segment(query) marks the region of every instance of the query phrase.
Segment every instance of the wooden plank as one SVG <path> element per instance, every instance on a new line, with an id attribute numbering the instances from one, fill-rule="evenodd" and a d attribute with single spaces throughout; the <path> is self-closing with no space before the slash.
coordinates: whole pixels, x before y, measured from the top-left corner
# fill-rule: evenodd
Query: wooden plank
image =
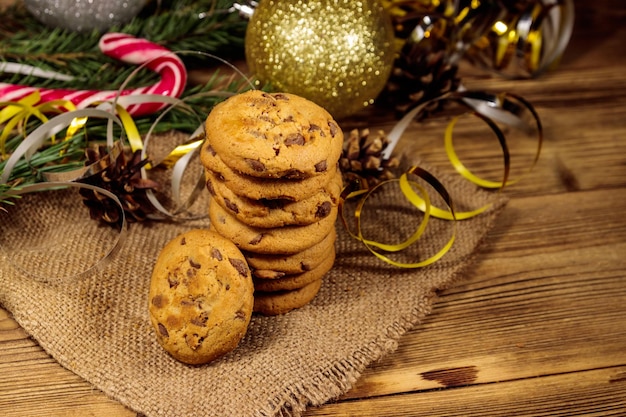
<path id="1" fill-rule="evenodd" d="M 111 399 L 78 376 L 62 367 L 41 348 L 11 317 L 9 312 L 0 307 L 0 380 L 0 415 L 15 417 L 86 417 L 90 416 L 135 417 L 136 413 L 129 410 L 117 402 Z"/>
<path id="2" fill-rule="evenodd" d="M 530 101 L 539 113 L 544 129 L 544 145 L 537 165 L 517 183 L 505 189 L 507 195 L 525 196 L 604 188 L 622 187 L 626 185 L 626 126 L 624 122 L 623 109 L 626 104 L 626 77 L 619 67 L 594 66 L 585 70 L 586 77 L 581 80 L 579 68 L 562 68 L 535 80 L 514 81 L 498 78 L 485 79 L 478 76 L 463 78 L 467 88 L 495 93 L 506 92 L 518 94 Z M 398 148 L 406 155 L 410 164 L 425 163 L 455 175 L 443 147 L 443 133 L 449 121 L 450 117 L 432 117 L 427 120 L 413 123 L 403 136 Z M 469 161 L 478 167 L 477 175 L 485 174 L 488 179 L 500 180 L 502 173 L 501 152 L 493 135 L 487 128 L 479 129 L 473 126 L 474 131 L 464 132 L 463 128 L 455 129 L 455 145 L 463 162 Z M 521 145 L 517 144 L 519 139 L 507 133 L 514 169 L 511 177 L 516 179 L 531 168 L 531 158 L 534 154 L 536 143 L 534 136 L 523 140 Z M 389 125 L 384 127 L 388 132 L 393 125 Z M 465 132 L 468 140 L 462 141 Z"/>
<path id="3" fill-rule="evenodd" d="M 549 375 L 626 364 L 626 353 L 623 346 L 626 335 L 626 313 L 623 306 L 626 299 L 626 292 L 623 288 L 623 276 L 591 278 L 583 271 L 577 280 L 571 279 L 564 283 L 562 277 L 536 279 L 538 289 L 529 292 L 527 285 L 511 283 L 491 284 L 487 281 L 481 281 L 483 286 L 444 297 L 433 307 L 434 311 L 419 328 L 403 337 L 397 351 L 368 370 L 346 398 L 362 398 L 458 385 L 488 383 Z"/>
<path id="4" fill-rule="evenodd" d="M 469 383 L 486 383 L 585 370 L 626 364 L 626 352 L 623 346 L 626 339 L 626 288 L 623 283 L 626 266 L 626 225 L 621 214 L 626 207 L 626 198 L 610 191 L 569 194 L 558 198 L 526 198 L 513 201 L 500 224 L 482 251 L 478 262 L 465 273 L 465 280 L 458 286 L 444 291 L 423 324 L 402 339 L 397 351 L 368 370 L 346 398 L 360 398 L 442 387 L 441 380 L 425 377 L 428 373 L 448 371 Z M 615 204 L 612 211 L 596 210 L 599 204 Z M 540 206 L 547 201 L 552 201 L 551 210 L 546 211 Z M 467 373 L 474 374 L 470 381 Z"/>
<path id="5" fill-rule="evenodd" d="M 346 398 L 363 398 L 440 388 L 447 385 L 482 384 L 621 365 L 626 364 L 623 342 L 626 336 L 626 289 L 623 285 L 623 272 L 626 268 L 626 262 L 620 254 L 626 253 L 626 224 L 620 218 L 626 207 L 626 199 L 611 190 L 567 194 L 556 197 L 522 198 L 512 201 L 481 253 L 482 260 L 465 273 L 467 281 L 444 292 L 421 327 L 402 338 L 398 351 L 369 369 Z M 6 393 L 6 403 L 0 402 L 0 411 L 16 406 L 28 415 L 35 415 L 41 404 L 51 402 L 61 407 L 76 403 L 105 410 L 101 415 L 131 416 L 135 414 L 113 402 L 52 360 L 5 314 L 0 324 L 0 370 L 3 375 L 0 392 Z M 596 210 L 599 204 L 612 206 L 614 210 Z M 543 210 L 548 202 L 552 210 Z"/>
<path id="6" fill-rule="evenodd" d="M 621 366 L 497 383 L 489 383 L 456 388 L 440 389 L 375 398 L 366 402 L 348 401 L 328 404 L 318 408 L 311 408 L 305 415 L 309 417 L 333 416 L 338 417 L 377 417 L 389 415 L 413 417 L 421 415 L 431 417 L 444 416 L 448 417 L 495 416 L 623 416 L 626 409 L 626 367 Z"/>
<path id="7" fill-rule="evenodd" d="M 599 4 L 576 0 L 577 22 L 574 40 L 557 69 L 534 80 L 506 80 L 472 68 L 463 68 L 463 84 L 469 88 L 514 92 L 530 100 L 541 114 L 547 138 L 538 166 L 523 181 L 504 191 L 513 199 L 481 250 L 476 263 L 468 269 L 458 285 L 443 292 L 423 324 L 401 339 L 398 350 L 367 370 L 354 389 L 338 402 L 308 411 L 308 416 L 416 416 L 624 415 L 626 398 L 626 291 L 624 287 L 626 240 L 626 124 L 623 116 L 626 105 L 626 55 L 619 53 L 626 35 L 626 13 L 621 0 L 602 0 Z M 0 416 L 101 416 L 126 417 L 137 416 L 55 362 L 0 307 Z M 434 145 L 440 143 L 441 127 L 414 124 L 403 143 L 412 157 L 432 164 L 446 161 Z M 350 122 L 356 126 L 390 130 L 395 123 L 388 115 L 372 107 L 370 114 Z M 497 173 L 500 166 L 487 164 L 488 148 L 476 144 L 467 148 L 467 157 L 484 165 L 485 172 Z"/>

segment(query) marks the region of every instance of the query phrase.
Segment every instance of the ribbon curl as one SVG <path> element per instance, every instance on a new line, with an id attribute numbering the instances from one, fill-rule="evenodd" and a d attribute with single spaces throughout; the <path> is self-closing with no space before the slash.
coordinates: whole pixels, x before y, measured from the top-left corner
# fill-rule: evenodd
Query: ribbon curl
<path id="1" fill-rule="evenodd" d="M 492 207 L 492 203 L 470 210 L 457 212 L 451 197 L 442 183 L 421 167 L 413 166 L 396 179 L 384 181 L 368 189 L 360 189 L 358 183 L 349 184 L 342 193 L 340 204 L 340 217 L 350 236 L 362 242 L 370 252 L 383 261 L 394 266 L 405 268 L 420 268 L 434 263 L 446 254 L 452 246 L 455 239 L 457 221 L 470 219 L 483 213 Z M 503 172 L 501 181 L 490 181 L 473 174 L 462 162 L 453 146 L 453 131 L 460 116 L 453 116 L 444 132 L 444 146 L 447 157 L 458 174 L 475 185 L 501 192 L 505 186 L 515 183 L 521 178 L 510 180 L 511 155 L 505 135 L 498 125 L 500 123 L 519 129 L 527 133 L 537 132 L 537 147 L 528 172 L 534 168 L 540 156 L 543 140 L 543 129 L 539 116 L 533 106 L 520 96 L 508 93 L 494 94 L 482 92 L 461 91 L 446 94 L 423 103 L 406 114 L 392 129 L 388 135 L 389 143 L 380 156 L 384 159 L 390 158 L 396 146 L 406 130 L 419 115 L 434 102 L 453 102 L 466 109 L 466 114 L 472 115 L 485 123 L 495 134 L 502 152 Z M 396 182 L 403 195 L 410 204 L 425 215 L 413 234 L 403 242 L 390 244 L 380 242 L 364 237 L 362 212 L 367 200 L 382 187 L 387 187 Z M 394 253 L 402 251 L 414 244 L 422 237 L 430 217 L 452 221 L 454 229 L 451 237 L 436 254 L 426 259 L 414 262 L 397 262 L 383 252 Z M 416 182 L 408 178 L 416 176 L 427 182 L 441 197 L 448 208 L 440 208 L 432 204 L 426 189 Z M 354 225 L 351 227 L 345 212 L 345 203 L 350 200 L 358 200 L 354 214 Z M 535 126 L 530 126 L 523 117 L 524 113 L 530 114 Z"/>
<path id="2" fill-rule="evenodd" d="M 445 187 L 429 171 L 417 166 L 412 166 L 398 178 L 384 181 L 366 190 L 354 189 L 355 184 L 350 185 L 343 190 L 339 205 L 339 214 L 345 228 L 351 237 L 363 243 L 366 248 L 375 256 L 390 265 L 402 268 L 421 268 L 434 263 L 443 257 L 452 246 L 456 238 L 456 221 L 453 225 L 453 231 L 448 241 L 438 252 L 424 260 L 413 262 L 401 262 L 393 259 L 386 253 L 395 253 L 403 251 L 413 245 L 421 238 L 427 227 L 433 208 L 427 190 L 415 181 L 409 179 L 410 175 L 419 177 L 436 190 L 448 206 L 448 212 L 451 219 L 456 220 L 453 202 Z M 362 217 L 365 205 L 368 199 L 382 187 L 387 187 L 395 183 L 397 183 L 403 195 L 410 204 L 424 213 L 422 220 L 413 233 L 404 241 L 397 243 L 385 243 L 366 238 L 363 232 L 363 222 Z M 354 219 L 354 227 L 350 227 L 345 211 L 345 203 L 349 200 L 358 198 L 357 206 L 353 213 Z"/>

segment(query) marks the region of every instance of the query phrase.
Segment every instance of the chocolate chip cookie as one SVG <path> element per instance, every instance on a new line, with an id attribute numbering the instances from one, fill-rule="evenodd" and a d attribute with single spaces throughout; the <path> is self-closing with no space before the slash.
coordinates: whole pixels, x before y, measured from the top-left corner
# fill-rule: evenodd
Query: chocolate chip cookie
<path id="1" fill-rule="evenodd" d="M 220 156 L 226 165 L 235 171 L 251 176 L 264 178 L 301 179 L 319 175 L 333 169 L 341 154 L 343 143 L 343 134 L 337 123 L 328 112 L 316 104 L 304 98 L 289 93 L 276 93 L 272 94 L 257 90 L 252 90 L 230 97 L 213 108 L 206 120 L 206 139 Z"/>
<path id="2" fill-rule="evenodd" d="M 250 226 L 267 228 L 291 225 L 305 225 L 313 223 L 327 217 L 333 208 L 337 207 L 342 188 L 342 176 L 338 173 L 332 181 L 324 186 L 314 195 L 305 199 L 297 201 L 282 199 L 265 199 L 256 200 L 238 195 L 221 181 L 217 177 L 212 171 L 206 169 L 206 186 L 210 193 L 214 197 L 214 201 L 228 211 L 242 222 Z"/>
<path id="3" fill-rule="evenodd" d="M 211 361 L 234 349 L 246 333 L 252 314 L 254 289 L 250 271 L 243 255 L 237 247 L 227 239 L 214 232 L 198 229 L 188 231 L 171 240 L 161 251 L 156 261 L 151 278 L 149 297 L 149 314 L 159 344 L 176 359 L 187 364 L 203 364 Z"/>
<path id="4" fill-rule="evenodd" d="M 331 213 L 320 221 L 304 226 L 288 226 L 277 228 L 261 228 L 249 226 L 243 223 L 212 200 L 209 206 L 209 215 L 211 228 L 234 243 L 239 249 L 264 254 L 294 254 L 309 248 L 322 241 L 331 231 L 334 227 L 338 212 L 336 207 L 331 209 Z"/>
<path id="5" fill-rule="evenodd" d="M 262 254 L 246 251 L 242 251 L 254 275 L 258 277 L 275 277 L 291 274 L 296 274 L 312 270 L 318 266 L 329 256 L 330 252 L 335 250 L 334 246 L 336 239 L 336 233 L 334 227 L 329 234 L 320 242 L 309 248 L 297 253 L 288 255 L 284 254 Z"/>
<path id="6" fill-rule="evenodd" d="M 243 197 L 259 200 L 264 199 L 282 199 L 296 201 L 304 200 L 316 194 L 322 188 L 333 180 L 337 175 L 341 175 L 341 171 L 336 163 L 323 174 L 299 180 L 293 179 L 274 179 L 260 178 L 239 173 L 228 167 L 207 140 L 204 142 L 200 153 L 201 161 L 204 167 L 214 173 L 217 179 L 221 181 L 236 194 Z"/>
<path id="7" fill-rule="evenodd" d="M 286 290 L 294 290 L 305 286 L 315 281 L 322 279 L 328 271 L 332 268 L 335 258 L 335 252 L 333 249 L 322 262 L 322 263 L 312 270 L 303 272 L 298 274 L 283 275 L 276 278 L 269 279 L 267 278 L 260 278 L 253 276 L 253 282 L 256 292 L 272 292 Z"/>
<path id="8" fill-rule="evenodd" d="M 256 292 L 254 300 L 254 311 L 263 315 L 270 316 L 284 314 L 295 309 L 303 307 L 314 299 L 321 288 L 322 279 L 313 282 L 301 288 L 294 290 L 289 290 L 273 292 Z"/>

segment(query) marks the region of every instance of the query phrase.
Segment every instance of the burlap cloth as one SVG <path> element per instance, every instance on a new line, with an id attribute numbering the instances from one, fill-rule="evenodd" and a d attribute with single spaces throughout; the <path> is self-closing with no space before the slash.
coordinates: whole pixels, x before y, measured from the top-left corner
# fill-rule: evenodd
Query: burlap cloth
<path id="1" fill-rule="evenodd" d="M 472 219 L 458 222 L 456 240 L 450 252 L 432 266 L 415 270 L 405 270 L 387 265 L 376 258 L 361 244 L 347 235 L 342 225 L 338 223 L 337 261 L 316 299 L 303 308 L 278 317 L 254 316 L 246 336 L 237 349 L 221 359 L 205 366 L 187 366 L 169 357 L 157 343 L 148 316 L 147 297 L 152 266 L 158 253 L 168 240 L 184 230 L 207 226 L 207 220 L 132 224 L 118 248 L 103 264 L 79 276 L 71 277 L 101 259 L 114 244 L 119 233 L 92 221 L 73 190 L 38 193 L 26 196 L 1 217 L 0 304 L 11 312 L 18 323 L 57 361 L 121 403 L 147 416 L 298 416 L 309 406 L 322 404 L 348 391 L 368 365 L 396 349 L 399 337 L 419 323 L 429 311 L 436 290 L 447 287 L 458 278 L 505 204 L 504 198 L 478 190 L 472 185 L 455 178 L 443 178 L 444 183 L 455 201 L 475 207 L 492 202 L 492 209 Z M 398 191 L 387 192 L 380 200 L 368 228 L 393 234 L 415 230 L 416 221 L 396 208 L 404 205 Z M 450 236 L 450 222 L 437 227 L 437 223 L 419 243 L 416 256 L 428 255 L 444 245 Z"/>

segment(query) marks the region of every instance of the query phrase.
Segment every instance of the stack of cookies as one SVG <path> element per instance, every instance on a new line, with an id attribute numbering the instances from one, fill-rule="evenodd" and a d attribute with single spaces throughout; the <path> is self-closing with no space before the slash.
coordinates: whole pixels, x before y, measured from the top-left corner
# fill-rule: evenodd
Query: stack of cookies
<path id="1" fill-rule="evenodd" d="M 215 107 L 206 119 L 206 140 L 201 151 L 201 159 L 206 172 L 206 185 L 212 196 L 209 206 L 209 215 L 212 229 L 233 242 L 243 253 L 252 272 L 255 292 L 253 310 L 266 315 L 282 314 L 306 304 L 314 298 L 320 289 L 323 277 L 332 268 L 335 258 L 335 224 L 342 185 L 342 179 L 338 164 L 343 144 L 343 134 L 330 114 L 312 102 L 295 95 L 283 93 L 272 94 L 254 90 L 229 98 Z"/>

